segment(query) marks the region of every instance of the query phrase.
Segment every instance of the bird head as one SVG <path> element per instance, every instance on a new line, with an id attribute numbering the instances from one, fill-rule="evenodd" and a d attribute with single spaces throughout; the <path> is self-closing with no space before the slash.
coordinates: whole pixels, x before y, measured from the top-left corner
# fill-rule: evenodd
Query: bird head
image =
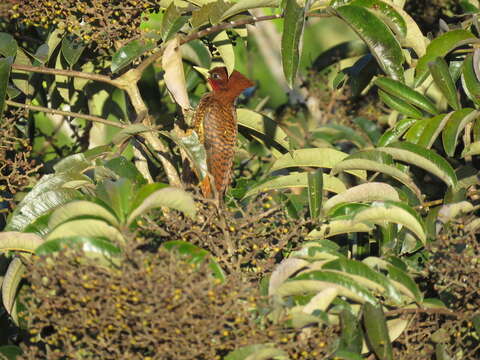
<path id="1" fill-rule="evenodd" d="M 229 78 L 226 67 L 217 67 L 209 71 L 210 75 L 208 80 L 214 92 L 223 93 L 227 97 L 233 99 L 237 97 L 246 89 L 253 86 L 255 84 L 238 71 L 234 70 Z"/>

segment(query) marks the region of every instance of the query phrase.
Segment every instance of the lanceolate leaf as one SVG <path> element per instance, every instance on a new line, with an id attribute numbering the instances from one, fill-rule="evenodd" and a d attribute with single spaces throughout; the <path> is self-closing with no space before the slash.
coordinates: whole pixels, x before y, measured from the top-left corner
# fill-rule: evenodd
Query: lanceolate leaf
<path id="1" fill-rule="evenodd" d="M 450 73 L 449 68 L 445 60 L 441 57 L 437 57 L 434 61 L 428 64 L 431 73 L 435 83 L 445 97 L 448 103 L 453 109 L 458 110 L 461 106 L 454 81 Z"/>
<path id="2" fill-rule="evenodd" d="M 480 83 L 476 77 L 473 65 L 473 54 L 469 54 L 465 59 L 463 64 L 462 79 L 463 88 L 468 97 L 473 101 L 475 105 L 480 106 Z"/>
<path id="3" fill-rule="evenodd" d="M 308 185 L 308 173 L 293 173 L 293 174 L 282 176 L 277 177 L 255 186 L 248 190 L 244 197 L 255 195 L 259 193 L 268 191 L 273 190 L 277 190 L 291 188 L 306 188 Z M 335 193 L 339 193 L 346 190 L 344 183 L 339 179 L 335 177 L 323 174 L 323 185 L 324 189 Z"/>
<path id="4" fill-rule="evenodd" d="M 466 43 L 476 41 L 476 38 L 469 30 L 457 29 L 445 33 L 434 39 L 427 47 L 426 54 L 421 58 L 419 60 L 416 67 L 415 76 L 413 87 L 419 87 L 428 75 L 428 64 L 438 56 L 442 57 L 444 56 L 457 47 Z"/>
<path id="5" fill-rule="evenodd" d="M 388 147 L 377 148 L 377 150 L 386 152 L 391 155 L 395 159 L 417 166 L 437 176 L 449 186 L 456 186 L 458 181 L 455 173 L 450 164 L 443 158 L 433 151 L 411 143 L 405 142 L 398 142 L 388 146 Z"/>
<path id="6" fill-rule="evenodd" d="M 106 221 L 113 226 L 119 226 L 119 223 L 116 217 L 108 210 L 104 207 L 96 203 L 84 200 L 77 200 L 66 204 L 60 207 L 53 212 L 49 219 L 49 225 L 50 229 L 53 229 L 60 224 L 75 218 L 85 217 L 101 219 Z"/>
<path id="7" fill-rule="evenodd" d="M 275 121 L 266 116 L 248 109 L 237 109 L 237 119 L 239 126 L 252 130 L 256 133 L 260 134 L 267 145 L 276 145 L 285 151 L 289 149 L 290 147 L 287 135 Z"/>
<path id="8" fill-rule="evenodd" d="M 214 37 L 213 41 L 213 45 L 217 48 L 224 63 L 227 68 L 228 74 L 231 74 L 235 67 L 235 54 L 233 46 L 231 41 L 226 31 L 226 30 L 220 32 Z"/>
<path id="9" fill-rule="evenodd" d="M 5 104 L 5 100 L 8 84 L 10 74 L 11 64 L 11 59 L 6 58 L 4 59 L 0 59 L 0 121 L 1 121 Z"/>
<path id="10" fill-rule="evenodd" d="M 175 209 L 183 212 L 188 216 L 193 218 L 196 214 L 196 208 L 195 203 L 191 195 L 181 189 L 172 187 L 167 187 L 156 191 L 150 195 L 136 208 L 132 211 L 128 217 L 127 222 L 129 225 L 139 216 L 147 211 L 155 208 L 164 207 Z"/>
<path id="11" fill-rule="evenodd" d="M 475 120 L 479 115 L 478 111 L 474 110 L 470 108 L 464 108 L 460 110 L 453 113 L 445 127 L 445 128 L 442 134 L 443 145 L 446 152 L 448 156 L 453 156 L 457 145 L 458 136 L 468 123 Z"/>
<path id="12" fill-rule="evenodd" d="M 344 192 L 334 196 L 327 200 L 324 204 L 324 210 L 327 211 L 340 203 L 357 202 L 364 201 L 387 200 L 398 201 L 400 200 L 397 192 L 393 187 L 385 183 L 371 182 L 372 183 L 361 184 L 351 188 Z"/>
<path id="13" fill-rule="evenodd" d="M 348 154 L 332 148 L 312 148 L 308 149 L 302 149 L 291 151 L 278 158 L 273 164 L 269 171 L 272 172 L 283 169 L 293 167 L 310 167 L 333 168 L 338 163 L 347 157 L 348 157 Z M 366 172 L 362 171 L 350 171 L 348 172 L 364 180 L 366 179 Z"/>
<path id="14" fill-rule="evenodd" d="M 85 48 L 85 45 L 77 38 L 69 36 L 65 36 L 62 41 L 61 50 L 64 57 L 71 68 L 76 64 L 79 59 Z"/>
<path id="15" fill-rule="evenodd" d="M 387 222 L 397 223 L 403 225 L 411 231 L 425 244 L 426 242 L 426 236 L 424 226 L 421 219 L 412 208 L 405 204 L 400 202 L 385 201 L 383 202 L 378 202 L 372 203 L 371 207 L 365 209 L 358 212 L 354 217 L 354 221 L 367 222 L 375 223 L 381 225 Z"/>
<path id="16" fill-rule="evenodd" d="M 186 16 L 182 16 L 175 5 L 175 2 L 172 1 L 164 14 L 162 23 L 161 28 L 161 36 L 163 41 L 165 42 L 172 38 L 182 27 L 188 19 Z"/>
<path id="17" fill-rule="evenodd" d="M 182 109 L 186 109 L 190 108 L 190 104 L 186 86 L 185 74 L 184 73 L 182 58 L 178 37 L 175 37 L 167 42 L 162 59 L 162 67 L 165 72 L 164 78 L 167 88 L 172 95 L 176 102 Z"/>
<path id="18" fill-rule="evenodd" d="M 234 3 L 228 10 L 224 12 L 221 18 L 222 20 L 234 15 L 241 13 L 244 11 L 256 8 L 267 7 L 278 7 L 278 0 L 244 0 Z"/>
<path id="19" fill-rule="evenodd" d="M 0 252 L 15 251 L 19 251 L 24 252 L 33 253 L 37 247 L 43 243 L 43 239 L 39 236 L 33 233 L 26 233 L 11 231 L 13 232 L 0 232 Z"/>
<path id="20" fill-rule="evenodd" d="M 425 121 L 425 125 L 422 132 L 418 134 L 420 134 L 417 141 L 415 143 L 418 145 L 429 149 L 433 144 L 445 126 L 450 120 L 449 119 L 453 113 L 448 114 L 443 114 L 435 116 Z"/>
<path id="21" fill-rule="evenodd" d="M 387 93 L 380 89 L 379 88 L 378 93 L 380 98 L 386 105 L 395 110 L 409 117 L 418 119 L 422 118 L 423 115 L 421 111 L 415 107 L 397 97 L 391 95 Z"/>
<path id="22" fill-rule="evenodd" d="M 59 225 L 48 234 L 46 238 L 47 241 L 62 238 L 83 236 L 97 238 L 104 238 L 113 242 L 124 242 L 124 237 L 117 228 L 109 225 L 104 220 L 90 219 L 74 219 Z"/>
<path id="23" fill-rule="evenodd" d="M 339 17 L 355 30 L 360 37 L 364 40 L 369 47 L 371 52 L 375 57 L 380 66 L 385 73 L 392 78 L 404 82 L 404 74 L 402 65 L 404 61 L 402 50 L 398 42 L 387 26 L 373 14 L 363 7 L 352 5 L 340 6 L 335 10 Z"/>
<path id="24" fill-rule="evenodd" d="M 408 86 L 400 82 L 393 79 L 388 78 L 384 77 L 379 77 L 373 81 L 375 85 L 376 85 L 386 92 L 403 100 L 408 103 L 413 105 L 423 110 L 432 114 L 438 113 L 434 103 L 427 98 L 427 97 L 412 89 Z"/>
<path id="25" fill-rule="evenodd" d="M 293 87 L 297 72 L 300 59 L 301 38 L 302 38 L 305 19 L 305 8 L 306 0 L 286 0 L 283 31 L 282 33 L 281 48 L 283 69 L 286 80 L 290 87 Z"/>
<path id="26" fill-rule="evenodd" d="M 26 267 L 18 257 L 14 257 L 10 263 L 8 267 L 7 271 L 3 280 L 2 289 L 2 298 L 4 307 L 6 311 L 10 314 L 12 314 L 17 292 L 18 291 L 18 287 L 26 270 Z"/>
<path id="27" fill-rule="evenodd" d="M 120 254 L 122 250 L 109 241 L 101 238 L 82 236 L 78 236 L 62 237 L 47 241 L 36 249 L 36 255 L 44 255 L 56 252 L 68 247 L 78 247 L 91 257 L 93 256 L 98 257 L 105 258 L 105 257 L 109 258 Z"/>
<path id="28" fill-rule="evenodd" d="M 402 16 L 389 4 L 385 2 L 378 0 L 354 0 L 349 4 L 360 6 L 367 8 L 375 14 L 393 30 L 401 39 L 406 37 L 407 33 L 407 26 Z"/>
<path id="29" fill-rule="evenodd" d="M 393 129 L 388 130 L 382 135 L 377 143 L 377 146 L 385 146 L 399 139 L 409 127 L 413 125 L 418 120 L 408 118 L 400 120 Z"/>
<path id="30" fill-rule="evenodd" d="M 312 219 L 317 219 L 320 213 L 321 208 L 322 204 L 323 190 L 323 174 L 321 169 L 316 170 L 316 171 L 308 173 L 308 187 L 309 205 L 310 215 Z"/>
<path id="31" fill-rule="evenodd" d="M 280 360 L 289 360 L 288 354 L 284 351 L 280 349 L 275 348 L 275 346 L 271 344 L 255 344 L 241 347 L 229 353 L 225 358 L 225 360 L 267 360 L 271 359 Z"/>
<path id="32" fill-rule="evenodd" d="M 151 39 L 143 39 L 139 40 L 134 40 L 125 45 L 121 48 L 114 54 L 112 58 L 112 62 L 110 66 L 112 73 L 118 72 L 119 71 L 131 63 L 132 61 L 146 52 L 153 49 L 155 46 L 155 42 Z"/>
<path id="33" fill-rule="evenodd" d="M 385 316 L 380 306 L 375 306 L 366 302 L 363 308 L 363 315 L 364 327 L 366 331 L 368 342 L 371 348 L 380 360 L 393 360 L 393 353 L 391 341 L 389 334 Z"/>

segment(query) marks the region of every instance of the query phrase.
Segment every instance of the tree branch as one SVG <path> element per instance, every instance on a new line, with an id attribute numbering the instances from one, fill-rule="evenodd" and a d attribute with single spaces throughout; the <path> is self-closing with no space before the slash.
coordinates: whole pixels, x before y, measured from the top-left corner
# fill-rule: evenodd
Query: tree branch
<path id="1" fill-rule="evenodd" d="M 59 69 L 43 67 L 26 65 L 20 64 L 11 64 L 12 69 L 17 70 L 39 73 L 55 75 L 59 75 L 71 77 L 75 77 L 107 83 L 116 87 L 119 87 L 117 81 L 112 79 L 108 76 L 99 74 L 77 71 L 65 69 Z"/>
<path id="2" fill-rule="evenodd" d="M 9 100 L 6 100 L 5 103 L 10 106 L 20 108 L 24 108 L 28 110 L 33 110 L 48 113 L 74 117 L 79 118 L 119 128 L 126 128 L 127 126 L 126 124 L 110 121 L 96 116 L 85 114 L 66 111 L 52 109 L 44 107 L 20 103 Z"/>

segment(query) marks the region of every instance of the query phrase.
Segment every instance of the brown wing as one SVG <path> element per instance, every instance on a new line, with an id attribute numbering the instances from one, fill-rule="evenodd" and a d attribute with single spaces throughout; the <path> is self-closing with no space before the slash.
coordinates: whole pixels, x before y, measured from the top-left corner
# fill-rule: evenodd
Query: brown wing
<path id="1" fill-rule="evenodd" d="M 234 106 L 229 104 L 222 104 L 213 97 L 209 97 L 208 108 L 204 113 L 203 122 L 203 138 L 207 156 L 207 164 L 209 172 L 212 174 L 218 194 L 222 198 L 230 182 L 237 134 L 237 126 Z"/>

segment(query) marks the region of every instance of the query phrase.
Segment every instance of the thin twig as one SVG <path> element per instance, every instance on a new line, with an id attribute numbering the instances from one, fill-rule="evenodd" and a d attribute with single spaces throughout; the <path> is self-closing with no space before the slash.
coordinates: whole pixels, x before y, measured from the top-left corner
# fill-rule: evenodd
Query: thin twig
<path id="1" fill-rule="evenodd" d="M 116 80 L 111 79 L 109 76 L 98 74 L 86 72 L 63 69 L 48 68 L 46 67 L 34 66 L 19 64 L 11 64 L 12 69 L 17 70 L 39 73 L 54 75 L 58 75 L 70 77 L 74 77 L 97 81 L 107 83 L 114 86 L 118 87 Z"/>
<path id="2" fill-rule="evenodd" d="M 48 113 L 74 117 L 79 118 L 119 128 L 126 128 L 127 126 L 126 124 L 110 121 L 96 116 L 85 114 L 73 112 L 52 109 L 44 107 L 21 103 L 15 102 L 10 100 L 6 100 L 5 103 L 10 106 L 20 108 L 24 108 L 28 110 L 33 110 Z"/>

